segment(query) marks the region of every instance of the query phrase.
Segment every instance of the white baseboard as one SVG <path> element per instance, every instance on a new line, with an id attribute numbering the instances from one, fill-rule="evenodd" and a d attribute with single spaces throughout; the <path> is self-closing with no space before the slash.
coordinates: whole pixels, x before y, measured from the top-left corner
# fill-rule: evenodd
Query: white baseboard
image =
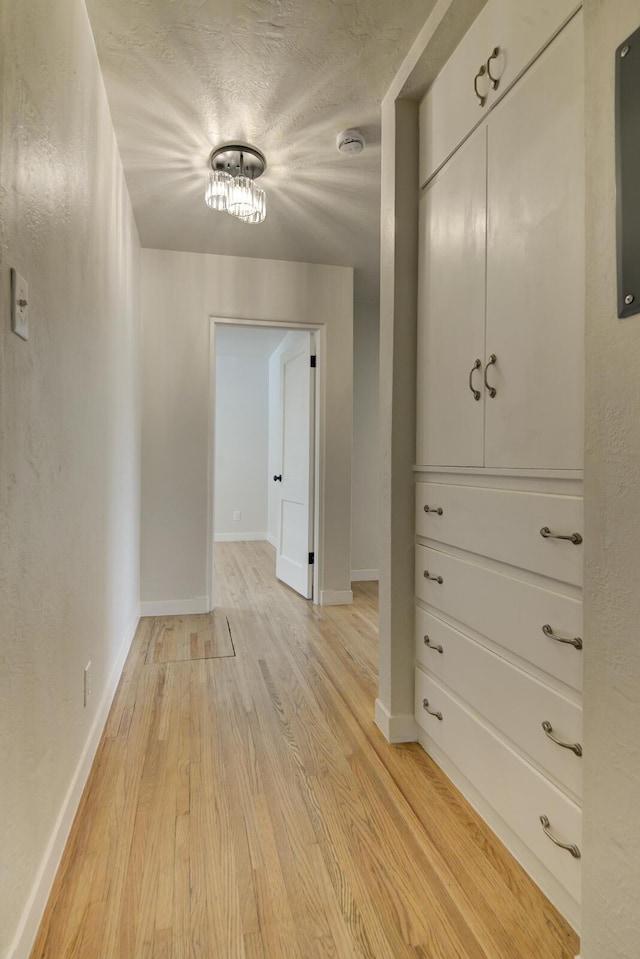
<path id="1" fill-rule="evenodd" d="M 214 536 L 214 542 L 232 542 L 265 541 L 269 538 L 267 532 L 239 532 L 235 533 L 216 533 Z"/>
<path id="2" fill-rule="evenodd" d="M 199 614 L 209 612 L 211 607 L 207 596 L 183 600 L 151 601 L 147 601 L 140 604 L 140 611 L 142 617 Z"/>
<path id="3" fill-rule="evenodd" d="M 320 590 L 320 600 L 319 605 L 324 606 L 353 604 L 353 594 L 352 590 Z"/>
<path id="4" fill-rule="evenodd" d="M 130 621 L 92 724 L 84 747 L 48 842 L 12 944 L 6 959 L 28 959 L 43 915 L 64 850 L 101 738 L 113 700 L 140 618 L 138 608 Z"/>
<path id="5" fill-rule="evenodd" d="M 278 549 L 277 548 L 278 541 L 276 535 L 272 535 L 271 533 L 267 533 L 266 535 L 266 539 L 274 549 Z"/>
<path id="6" fill-rule="evenodd" d="M 375 704 L 375 722 L 389 743 L 396 744 L 407 742 L 415 742 L 417 738 L 417 725 L 413 714 L 400 714 L 392 715 L 378 698 Z"/>
<path id="7" fill-rule="evenodd" d="M 351 582 L 358 582 L 379 581 L 379 569 L 355 569 L 351 571 Z"/>

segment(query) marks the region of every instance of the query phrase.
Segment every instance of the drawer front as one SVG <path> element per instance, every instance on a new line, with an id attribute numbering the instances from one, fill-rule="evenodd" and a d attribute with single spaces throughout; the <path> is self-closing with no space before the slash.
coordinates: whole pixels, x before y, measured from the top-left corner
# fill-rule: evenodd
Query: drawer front
<path id="1" fill-rule="evenodd" d="M 494 571 L 472 562 L 467 562 L 432 548 L 416 545 L 416 563 L 415 586 L 417 598 L 484 636 L 575 689 L 582 690 L 583 653 L 573 645 L 559 642 L 543 631 L 543 626 L 551 626 L 553 633 L 562 638 L 582 639 L 582 603 L 575 599 Z M 442 578 L 442 583 L 424 578 L 425 569 L 433 576 Z"/>
<path id="2" fill-rule="evenodd" d="M 491 0 L 474 22 L 430 88 L 420 107 L 420 147 L 419 178 L 421 186 L 451 154 L 488 111 L 502 96 L 579 6 L 576 0 L 536 0 L 536 13 L 532 17 L 530 0 Z M 500 47 L 500 53 L 490 64 L 491 74 L 499 80 L 497 89 L 493 90 L 487 74 L 478 78 L 478 92 L 487 97 L 483 106 L 474 91 L 474 79 L 481 66 L 485 66 L 495 47 Z"/>
<path id="3" fill-rule="evenodd" d="M 571 541 L 542 537 L 540 530 L 544 528 L 561 535 L 583 534 L 583 505 L 581 497 L 433 483 L 417 483 L 416 498 L 416 531 L 419 535 L 568 583 L 580 586 L 582 582 L 583 544 L 574 545 Z"/>
<path id="4" fill-rule="evenodd" d="M 542 727 L 543 721 L 551 724 L 550 734 L 564 742 L 581 744 L 582 738 L 582 708 L 419 607 L 416 612 L 416 659 L 432 675 L 441 680 L 540 766 L 577 797 L 582 796 L 582 758 L 573 751 L 558 745 L 549 738 Z M 425 636 L 429 639 L 430 646 L 425 645 Z"/>
<path id="5" fill-rule="evenodd" d="M 565 843 L 581 844 L 581 809 L 444 690 L 440 684 L 416 669 L 416 722 L 438 746 L 579 904 L 581 893 L 581 861 L 557 846 L 544 834 L 540 819 L 541 814 L 548 817 L 553 835 Z M 423 707 L 424 698 L 428 703 L 428 708 L 441 714 L 441 720 L 427 713 Z"/>

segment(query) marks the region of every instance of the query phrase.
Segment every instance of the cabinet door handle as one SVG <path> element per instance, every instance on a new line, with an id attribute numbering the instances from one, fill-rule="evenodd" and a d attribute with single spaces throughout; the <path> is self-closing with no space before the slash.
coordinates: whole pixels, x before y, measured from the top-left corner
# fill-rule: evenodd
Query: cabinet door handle
<path id="1" fill-rule="evenodd" d="M 576 532 L 569 534 L 561 534 L 552 532 L 547 526 L 540 529 L 540 535 L 544 538 L 551 538 L 568 541 L 575 545 L 580 545 L 583 541 L 582 536 Z"/>
<path id="2" fill-rule="evenodd" d="M 543 721 L 541 725 L 547 737 L 556 744 L 562 747 L 570 750 L 580 757 L 582 756 L 582 747 L 580 743 L 568 743 L 558 740 L 553 734 L 553 727 L 549 721 Z"/>
<path id="3" fill-rule="evenodd" d="M 440 711 L 434 711 L 429 708 L 429 703 L 428 699 L 424 698 L 422 704 L 425 711 L 436 718 L 440 721 L 444 720 L 442 714 Z"/>
<path id="4" fill-rule="evenodd" d="M 489 367 L 493 365 L 497 362 L 497 358 L 496 354 L 492 353 L 489 358 L 485 366 L 484 373 L 484 383 L 490 397 L 493 398 L 496 396 L 497 392 L 496 388 L 492 386 L 488 383 L 487 376 L 488 371 Z"/>
<path id="5" fill-rule="evenodd" d="M 489 78 L 491 82 L 492 89 L 496 90 L 499 86 L 500 78 L 498 77 L 494 77 L 491 72 L 491 62 L 496 59 L 500 54 L 500 47 L 495 47 L 491 55 L 487 61 L 486 68 L 487 73 Z"/>
<path id="6" fill-rule="evenodd" d="M 423 575 L 425 579 L 431 580 L 436 582 L 439 584 L 443 584 L 444 580 L 443 580 L 442 576 L 431 576 L 428 570 L 424 570 Z"/>
<path id="7" fill-rule="evenodd" d="M 282 474 L 278 474 L 273 476 L 273 481 L 276 482 L 282 482 Z"/>
<path id="8" fill-rule="evenodd" d="M 423 640 L 425 645 L 441 654 L 444 652 L 442 645 L 438 644 L 438 645 L 434 644 L 430 641 L 430 637 L 428 635 L 424 635 Z"/>
<path id="9" fill-rule="evenodd" d="M 574 844 L 570 844 L 564 843 L 554 837 L 550 831 L 550 821 L 546 815 L 541 815 L 539 818 L 546 836 L 556 845 L 570 852 L 573 857 L 577 859 L 581 859 L 581 854 L 579 848 Z"/>
<path id="10" fill-rule="evenodd" d="M 469 388 L 473 395 L 475 400 L 479 401 L 481 397 L 481 393 L 479 389 L 474 388 L 472 380 L 474 372 L 482 367 L 481 361 L 478 357 L 475 361 L 473 366 L 470 371 L 469 376 Z"/>
<path id="11" fill-rule="evenodd" d="M 478 99 L 481 109 L 485 104 L 487 98 L 480 93 L 478 89 L 478 79 L 486 75 L 486 68 L 484 64 L 479 68 L 478 72 L 474 78 L 474 90 L 475 94 Z"/>
<path id="12" fill-rule="evenodd" d="M 551 638 L 560 643 L 567 644 L 574 646 L 577 650 L 581 650 L 583 647 L 583 643 L 582 638 L 578 637 L 568 638 L 561 637 L 554 633 L 553 628 L 548 623 L 542 626 L 542 631 L 547 637 Z"/>
<path id="13" fill-rule="evenodd" d="M 443 510 L 441 507 L 435 508 L 431 508 L 428 504 L 423 507 L 425 513 L 434 513 L 440 516 L 444 515 L 443 514 Z"/>

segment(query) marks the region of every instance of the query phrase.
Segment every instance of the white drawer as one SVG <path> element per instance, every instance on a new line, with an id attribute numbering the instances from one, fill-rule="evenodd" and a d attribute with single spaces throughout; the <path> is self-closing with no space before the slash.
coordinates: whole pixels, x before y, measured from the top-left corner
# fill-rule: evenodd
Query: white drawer
<path id="1" fill-rule="evenodd" d="M 552 533 L 567 535 L 575 533 L 583 535 L 583 505 L 581 497 L 433 483 L 416 483 L 416 531 L 419 535 L 574 585 L 582 585 L 583 547 L 569 541 L 542 537 L 540 530 L 547 527 Z M 441 515 L 432 510 L 442 509 Z M 432 512 L 424 511 L 427 505 Z"/>
<path id="2" fill-rule="evenodd" d="M 575 858 L 566 850 L 558 847 L 544 834 L 540 819 L 541 814 L 548 817 L 553 835 L 560 840 L 581 847 L 581 809 L 449 694 L 434 680 L 427 676 L 418 668 L 416 672 L 415 714 L 417 723 L 438 746 L 535 855 L 567 890 L 576 902 L 580 903 L 581 885 L 580 859 Z M 422 706 L 425 698 L 430 709 L 441 714 L 442 720 L 428 714 Z"/>
<path id="3" fill-rule="evenodd" d="M 417 598 L 444 613 L 577 690 L 582 690 L 583 653 L 573 645 L 560 642 L 544 633 L 543 626 L 550 626 L 554 634 L 562 638 L 582 639 L 582 603 L 578 600 L 489 569 L 473 562 L 464 561 L 438 550 L 418 545 L 416 549 L 415 586 Z M 442 577 L 442 583 L 424 578 L 425 569 L 433 576 Z"/>
<path id="4" fill-rule="evenodd" d="M 532 61 L 580 4 L 573 0 L 537 0 L 533 14 L 530 0 L 491 0 L 474 22 L 434 82 L 420 105 L 419 118 L 419 181 L 421 186 L 447 158 Z M 486 64 L 495 47 L 500 47 L 501 53 L 490 65 L 491 73 L 499 79 L 498 89 L 493 90 L 486 74 L 478 79 L 478 92 L 487 97 L 483 107 L 474 92 L 474 78 L 480 67 Z"/>
<path id="5" fill-rule="evenodd" d="M 416 659 L 427 671 L 441 680 L 540 766 L 577 797 L 582 796 L 582 758 L 572 750 L 560 746 L 549 739 L 542 727 L 543 721 L 551 724 L 551 734 L 565 742 L 581 744 L 582 738 L 582 709 L 552 689 L 422 609 L 416 609 Z M 425 636 L 429 639 L 430 646 L 425 645 Z"/>

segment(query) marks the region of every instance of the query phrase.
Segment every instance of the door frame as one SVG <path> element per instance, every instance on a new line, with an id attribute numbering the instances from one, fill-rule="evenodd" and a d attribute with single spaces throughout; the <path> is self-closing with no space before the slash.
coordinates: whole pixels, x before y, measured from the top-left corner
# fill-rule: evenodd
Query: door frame
<path id="1" fill-rule="evenodd" d="M 215 607 L 214 539 L 215 535 L 215 453 L 216 359 L 216 326 L 232 325 L 237 326 L 279 329 L 285 331 L 305 331 L 314 335 L 316 359 L 315 393 L 314 484 L 313 522 L 314 540 L 313 603 L 319 605 L 321 593 L 321 574 L 323 552 L 324 506 L 323 453 L 325 437 L 324 396 L 326 380 L 325 360 L 326 354 L 326 326 L 308 324 L 301 322 L 267 320 L 242 317 L 226 317 L 209 315 L 209 366 L 208 445 L 207 552 L 207 577 L 208 607 L 211 612 Z"/>

